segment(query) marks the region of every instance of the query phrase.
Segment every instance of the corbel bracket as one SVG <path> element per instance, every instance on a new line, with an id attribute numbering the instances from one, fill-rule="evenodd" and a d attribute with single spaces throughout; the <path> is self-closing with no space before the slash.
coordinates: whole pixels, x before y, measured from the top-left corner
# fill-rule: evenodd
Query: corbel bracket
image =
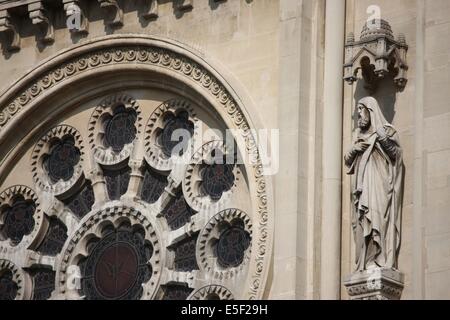
<path id="1" fill-rule="evenodd" d="M 63 0 L 64 8 L 67 18 L 67 26 L 71 33 L 88 34 L 88 29 L 89 23 L 83 10 L 80 5 L 80 0 Z"/>
<path id="2" fill-rule="evenodd" d="M 30 19 L 31 19 L 33 24 L 39 26 L 43 33 L 43 35 L 40 40 L 42 42 L 46 44 L 54 43 L 54 29 L 51 23 L 51 19 L 50 18 L 49 13 L 45 8 L 42 1 L 32 3 L 28 5 L 28 10 Z"/>
<path id="3" fill-rule="evenodd" d="M 123 26 L 123 11 L 119 6 L 117 2 L 117 0 L 98 0 L 100 7 L 105 9 L 111 12 L 114 16 L 111 21 L 107 23 L 112 27 L 119 27 Z"/>
<path id="4" fill-rule="evenodd" d="M 12 52 L 20 50 L 20 36 L 17 29 L 13 24 L 11 20 L 11 16 L 7 10 L 1 10 L 0 13 L 0 32 L 7 33 L 11 34 L 12 39 L 9 44 L 8 38 L 6 41 L 7 41 L 6 50 L 10 52 Z"/>
<path id="5" fill-rule="evenodd" d="M 185 0 L 179 5 L 178 9 L 183 12 L 191 11 L 193 8 L 193 4 L 194 0 Z"/>
<path id="6" fill-rule="evenodd" d="M 156 0 L 144 0 L 145 2 L 149 2 L 150 4 L 148 12 L 147 12 L 143 14 L 142 15 L 143 18 L 149 20 L 158 18 L 159 15 L 158 10 L 158 1 Z"/>

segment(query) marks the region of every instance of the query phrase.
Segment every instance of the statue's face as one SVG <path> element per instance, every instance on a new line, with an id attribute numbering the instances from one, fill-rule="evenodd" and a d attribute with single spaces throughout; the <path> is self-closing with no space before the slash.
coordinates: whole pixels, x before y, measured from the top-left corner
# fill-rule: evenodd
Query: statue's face
<path id="1" fill-rule="evenodd" d="M 358 104 L 357 110 L 358 112 L 358 127 L 363 130 L 367 130 L 370 126 L 371 122 L 370 121 L 370 113 L 368 109 L 363 105 L 362 104 Z"/>

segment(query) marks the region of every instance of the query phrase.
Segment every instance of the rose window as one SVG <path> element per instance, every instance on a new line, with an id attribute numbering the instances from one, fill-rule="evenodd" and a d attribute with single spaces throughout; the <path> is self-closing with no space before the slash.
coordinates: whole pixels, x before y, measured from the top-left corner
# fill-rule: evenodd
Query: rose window
<path id="1" fill-rule="evenodd" d="M 167 99 L 160 101 L 146 100 L 138 101 L 128 94 L 119 93 L 86 103 L 81 119 L 90 119 L 87 123 L 68 120 L 52 128 L 36 139 L 31 155 L 30 181 L 23 181 L 27 186 L 18 185 L 0 190 L 0 247 L 4 250 L 0 257 L 9 263 L 0 268 L 0 299 L 88 299 L 99 300 L 158 299 L 235 299 L 253 296 L 256 292 L 248 289 L 258 282 L 247 280 L 261 269 L 256 258 L 266 246 L 255 242 L 254 211 L 264 206 L 264 202 L 256 202 L 250 195 L 255 185 L 250 185 L 246 167 L 228 159 L 236 159 L 237 150 L 228 150 L 225 143 L 217 137 L 205 139 L 198 133 L 199 127 L 226 129 L 225 124 L 209 114 L 202 115 L 200 107 L 185 99 L 175 98 L 167 93 Z M 266 235 L 256 230 L 258 237 L 264 240 Z M 21 252 L 29 252 L 20 260 Z M 260 216 L 267 218 L 265 210 Z"/>

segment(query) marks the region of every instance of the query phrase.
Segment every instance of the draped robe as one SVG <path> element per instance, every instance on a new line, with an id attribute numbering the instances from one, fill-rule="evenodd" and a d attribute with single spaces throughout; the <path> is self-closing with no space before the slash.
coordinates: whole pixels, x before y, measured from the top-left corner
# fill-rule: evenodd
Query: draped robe
<path id="1" fill-rule="evenodd" d="M 370 145 L 362 154 L 351 150 L 345 157 L 346 166 L 350 167 L 349 174 L 353 175 L 352 180 L 353 209 L 352 216 L 352 226 L 354 234 L 356 250 L 355 260 L 356 270 L 365 270 L 370 267 L 397 268 L 397 260 L 400 244 L 403 179 L 403 171 L 402 150 L 399 143 L 398 134 L 393 126 L 387 123 L 375 99 L 371 97 L 367 97 L 358 102 L 369 110 L 371 123 L 369 128 L 363 132 L 359 127 L 355 132 L 354 143 L 365 142 Z M 376 131 L 382 126 L 387 136 L 379 136 Z"/>

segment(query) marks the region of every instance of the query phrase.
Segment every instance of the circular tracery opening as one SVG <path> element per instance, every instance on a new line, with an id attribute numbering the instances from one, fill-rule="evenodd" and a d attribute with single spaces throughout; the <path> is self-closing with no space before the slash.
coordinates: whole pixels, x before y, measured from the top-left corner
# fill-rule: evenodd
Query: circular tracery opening
<path id="1" fill-rule="evenodd" d="M 171 157 L 173 151 L 176 146 L 178 146 L 178 156 L 182 156 L 189 146 L 189 142 L 194 132 L 194 125 L 189 119 L 189 114 L 185 111 L 181 111 L 176 115 L 169 113 L 166 117 L 165 124 L 159 137 L 163 152 L 166 156 Z"/>
<path id="2" fill-rule="evenodd" d="M 48 154 L 44 156 L 43 165 L 46 172 L 52 183 L 55 183 L 61 180 L 68 181 L 74 175 L 74 167 L 79 163 L 81 154 L 80 150 L 75 145 L 74 136 L 68 135 L 60 139 L 55 139 Z"/>
<path id="3" fill-rule="evenodd" d="M 16 298 L 18 291 L 18 286 L 14 281 L 12 272 L 7 269 L 5 270 L 0 271 L 0 300 L 13 300 Z"/>
<path id="4" fill-rule="evenodd" d="M 118 105 L 114 110 L 113 115 L 108 118 L 104 123 L 105 141 L 105 147 L 111 147 L 114 152 L 120 152 L 124 146 L 134 141 L 136 136 L 137 132 L 135 125 L 137 119 L 137 115 L 134 109 L 128 108 L 128 109 L 123 105 Z"/>
<path id="5" fill-rule="evenodd" d="M 216 243 L 216 251 L 218 264 L 224 268 L 233 268 L 242 264 L 246 251 L 250 245 L 250 234 L 244 229 L 244 224 L 241 220 L 237 219 L 230 224 L 224 222 L 222 228 L 220 235 Z"/>
<path id="6" fill-rule="evenodd" d="M 80 265 L 82 280 L 81 290 L 86 299 L 104 300 L 133 299 L 139 299 L 142 295 L 142 285 L 151 279 L 152 272 L 152 268 L 149 261 L 153 253 L 153 248 L 144 238 L 143 231 L 137 230 L 133 230 L 127 226 L 122 226 L 117 229 L 111 227 L 104 229 L 102 238 L 89 241 L 87 245 L 88 257 L 81 262 Z"/>
<path id="7" fill-rule="evenodd" d="M 31 233 L 33 229 L 35 224 L 34 217 L 33 218 L 36 208 L 35 203 L 31 200 L 27 201 L 20 195 L 15 197 L 12 206 L 5 206 L 2 211 L 2 219 L 4 223 L 1 229 L 3 236 L 11 240 L 14 246 L 18 244 L 22 241 L 23 237 Z"/>
<path id="8" fill-rule="evenodd" d="M 220 164 L 214 163 L 210 165 L 205 165 L 201 172 L 202 182 L 201 186 L 206 195 L 210 196 L 212 200 L 217 201 L 221 198 L 223 193 L 230 190 L 234 186 L 235 177 L 233 172 L 234 168 L 234 164 Z"/>

